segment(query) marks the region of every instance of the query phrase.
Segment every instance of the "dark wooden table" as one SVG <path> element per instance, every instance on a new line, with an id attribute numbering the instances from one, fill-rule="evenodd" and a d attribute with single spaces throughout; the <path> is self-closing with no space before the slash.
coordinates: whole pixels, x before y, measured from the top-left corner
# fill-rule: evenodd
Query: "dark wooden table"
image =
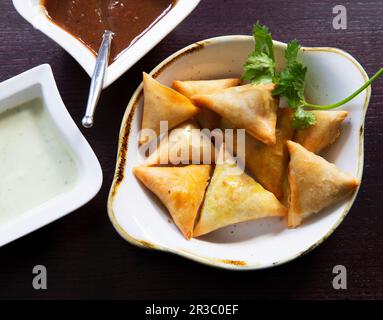
<path id="1" fill-rule="evenodd" d="M 231 34 L 248 34 L 257 18 L 270 27 L 275 39 L 283 41 L 298 37 L 305 46 L 336 46 L 349 52 L 360 61 L 370 75 L 383 65 L 383 0 L 342 1 L 348 10 L 348 30 L 335 31 L 332 26 L 332 9 L 338 2 L 331 0 L 202 0 L 198 8 L 177 28 L 120 79 L 104 92 L 98 112 L 96 125 L 91 131 L 82 130 L 98 156 L 104 172 L 104 182 L 100 193 L 87 205 L 62 219 L 0 249 L 0 298 L 51 299 L 83 299 L 204 298 L 253 299 L 290 298 L 294 299 L 383 298 L 383 124 L 383 79 L 376 83 L 367 117 L 364 179 L 358 198 L 349 215 L 338 229 L 326 242 L 309 254 L 291 263 L 272 269 L 253 272 L 230 272 L 211 268 L 171 255 L 139 249 L 127 243 L 117 234 L 109 221 L 106 210 L 106 202 L 114 171 L 119 127 L 127 102 L 141 80 L 141 71 L 149 71 L 170 54 L 187 45 L 203 38 Z M 14 9 L 10 0 L 1 0 L 0 5 L 0 82 L 39 64 L 48 63 L 52 66 L 63 100 L 76 123 L 80 124 L 87 96 L 89 78 L 77 63 L 62 49 L 22 19 Z M 32 287 L 32 267 L 38 264 L 46 265 L 48 272 L 48 291 L 35 291 Z M 332 287 L 333 267 L 340 264 L 346 266 L 348 273 L 348 290 L 335 291 Z"/>

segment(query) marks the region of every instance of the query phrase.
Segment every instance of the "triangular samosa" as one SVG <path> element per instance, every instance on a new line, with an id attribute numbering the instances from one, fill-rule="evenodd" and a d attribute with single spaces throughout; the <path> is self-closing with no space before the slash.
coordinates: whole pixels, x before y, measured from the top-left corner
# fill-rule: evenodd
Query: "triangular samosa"
<path id="1" fill-rule="evenodd" d="M 186 239 L 190 239 L 193 234 L 193 230 L 196 218 L 203 200 L 210 176 L 211 165 L 192 165 L 184 167 L 136 167 L 133 171 L 136 177 L 162 201 L 169 211 L 175 223 L 181 231 Z"/>
<path id="2" fill-rule="evenodd" d="M 203 133 L 195 122 L 196 121 L 188 120 L 172 130 L 169 135 L 162 140 L 157 150 L 150 156 L 145 164 L 149 166 L 154 165 L 163 164 L 161 165 L 170 164 L 176 165 L 183 164 L 209 164 L 214 163 L 215 149 L 209 137 Z"/>
<path id="3" fill-rule="evenodd" d="M 340 133 L 340 127 L 345 118 L 347 117 L 348 113 L 347 111 L 312 111 L 316 117 L 316 124 L 310 126 L 306 128 L 301 130 L 297 130 L 294 140 L 295 141 L 303 146 L 308 150 L 314 153 L 318 154 L 324 149 L 331 144 L 339 137 Z"/>
<path id="4" fill-rule="evenodd" d="M 350 175 L 339 170 L 335 165 L 328 162 L 321 157 L 307 150 L 299 144 L 288 140 L 287 144 L 291 159 L 289 164 L 288 175 L 290 194 L 289 200 L 288 223 L 289 227 L 295 227 L 301 224 L 302 220 L 326 207 L 335 203 L 347 195 L 356 190 L 359 185 L 359 181 Z"/>
<path id="5" fill-rule="evenodd" d="M 150 129 L 155 132 L 156 136 L 160 135 L 160 121 L 168 121 L 168 130 L 189 119 L 198 113 L 199 109 L 186 97 L 176 91 L 161 84 L 149 75 L 145 73 L 143 74 L 144 94 L 144 105 L 142 123 L 142 130 Z M 151 141 L 154 138 L 143 131 L 139 139 L 140 144 L 146 143 Z"/>
<path id="6" fill-rule="evenodd" d="M 194 95 L 207 94 L 213 93 L 215 91 L 232 87 L 238 86 L 240 83 L 240 79 L 236 78 L 228 78 L 230 79 L 208 80 L 186 81 L 173 81 L 173 88 L 177 91 L 189 98 L 192 98 Z"/>
<path id="7" fill-rule="evenodd" d="M 210 94 L 200 95 L 193 96 L 192 100 L 197 106 L 207 108 L 214 111 L 231 122 L 239 129 L 246 129 L 247 133 L 266 144 L 275 144 L 276 139 L 275 132 L 277 117 L 276 113 L 277 109 L 277 105 L 276 100 L 272 97 L 273 84 L 263 84 L 257 85 L 250 84 L 241 86 L 220 90 Z"/>
<path id="8" fill-rule="evenodd" d="M 206 193 L 205 201 L 202 208 L 200 217 L 193 232 L 193 236 L 197 237 L 211 232 L 218 229 L 237 223 L 268 217 L 281 217 L 286 215 L 287 211 L 285 207 L 280 203 L 272 193 L 266 190 L 234 164 L 223 163 L 216 166 L 211 182 Z"/>
<path id="9" fill-rule="evenodd" d="M 215 91 L 240 85 L 240 79 L 236 78 L 230 79 L 209 80 L 187 81 L 173 81 L 173 88 L 177 91 L 189 98 L 192 98 L 194 95 L 207 94 L 213 93 Z M 200 112 L 196 117 L 198 122 L 202 128 L 206 128 L 212 130 L 219 127 L 219 123 L 221 118 L 218 114 L 213 111 L 209 109 L 204 108 Z"/>

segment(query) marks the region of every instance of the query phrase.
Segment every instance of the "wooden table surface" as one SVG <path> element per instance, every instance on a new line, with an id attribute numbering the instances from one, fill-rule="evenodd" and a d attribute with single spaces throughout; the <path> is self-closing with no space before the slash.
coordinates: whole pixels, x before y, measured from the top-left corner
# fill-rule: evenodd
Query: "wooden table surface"
<path id="1" fill-rule="evenodd" d="M 101 191 L 90 203 L 73 213 L 39 230 L 0 249 L 0 298 L 47 299 L 122 299 L 225 298 L 229 299 L 282 298 L 298 299 L 383 298 L 383 128 L 383 79 L 374 85 L 372 98 L 366 121 L 365 142 L 365 165 L 363 183 L 358 197 L 348 217 L 328 240 L 309 254 L 288 264 L 267 270 L 252 272 L 231 272 L 210 268 L 172 255 L 139 249 L 127 243 L 116 233 L 107 216 L 106 203 L 114 172 L 118 134 L 122 117 L 129 99 L 140 82 L 142 71 L 149 71 L 170 54 L 195 41 L 215 36 L 233 34 L 249 34 L 253 23 L 258 19 L 269 26 L 276 40 L 286 41 L 296 37 L 304 46 L 335 46 L 348 51 L 362 64 L 370 75 L 383 65 L 383 0 L 365 0 L 341 1 L 348 10 L 348 30 L 334 30 L 332 26 L 332 8 L 338 2 L 330 0 L 202 0 L 196 10 L 177 28 L 120 79 L 104 92 L 98 111 L 96 125 L 92 130 L 82 130 L 100 160 L 105 175 Z M 59 90 L 68 109 L 77 125 L 81 123 L 89 85 L 89 78 L 78 64 L 60 47 L 26 22 L 17 14 L 10 0 L 1 0 L 0 5 L 0 82 L 40 64 L 48 63 L 52 66 Z M 48 268 L 48 291 L 35 291 L 32 287 L 32 267 L 39 264 Z M 335 265 L 345 265 L 348 272 L 348 290 L 335 291 L 332 286 L 332 270 Z"/>

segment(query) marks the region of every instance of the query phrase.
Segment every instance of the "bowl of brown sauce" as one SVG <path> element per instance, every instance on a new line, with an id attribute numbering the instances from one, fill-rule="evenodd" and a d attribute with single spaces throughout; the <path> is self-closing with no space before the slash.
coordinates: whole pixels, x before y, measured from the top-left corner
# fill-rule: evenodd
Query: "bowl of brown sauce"
<path id="1" fill-rule="evenodd" d="M 98 50 L 102 40 L 102 36 L 105 30 L 111 30 L 114 34 L 111 48 L 109 65 L 106 76 L 104 87 L 108 86 L 116 80 L 157 44 L 181 22 L 185 19 L 198 4 L 200 0 L 27 0 L 13 0 L 14 6 L 21 15 L 36 28 L 51 38 L 72 55 L 90 76 L 93 72 Z"/>

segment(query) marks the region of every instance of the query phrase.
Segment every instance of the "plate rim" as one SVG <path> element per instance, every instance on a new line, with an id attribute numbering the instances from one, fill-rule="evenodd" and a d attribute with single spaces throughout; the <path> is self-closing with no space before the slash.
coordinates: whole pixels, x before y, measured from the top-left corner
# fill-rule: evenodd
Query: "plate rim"
<path id="1" fill-rule="evenodd" d="M 113 226 L 123 239 L 136 246 L 142 248 L 161 251 L 174 254 L 205 265 L 221 269 L 238 271 L 261 270 L 281 265 L 294 260 L 310 252 L 324 242 L 336 230 L 346 217 L 354 203 L 360 189 L 360 185 L 348 201 L 344 210 L 341 215 L 330 230 L 321 238 L 317 242 L 301 252 L 268 265 L 250 264 L 246 262 L 233 260 L 225 260 L 202 256 L 197 255 L 184 250 L 168 248 L 145 240 L 136 239 L 125 230 L 118 222 L 113 209 L 113 202 L 118 190 L 119 186 L 124 178 L 123 173 L 125 171 L 127 148 L 131 131 L 131 122 L 134 116 L 139 98 L 143 93 L 143 86 L 142 81 L 132 96 L 125 111 L 120 128 L 116 166 L 113 180 L 108 197 L 107 208 L 109 218 Z M 165 68 L 179 57 L 203 48 L 211 44 L 215 44 L 230 41 L 252 41 L 253 37 L 246 35 L 228 35 L 210 38 L 193 43 L 179 50 L 171 55 L 156 66 L 149 74 L 156 78 Z M 357 176 L 361 181 L 364 167 L 364 131 L 366 115 L 371 97 L 371 85 L 366 90 L 366 98 L 362 109 L 359 136 L 358 163 Z M 341 49 L 332 47 L 302 47 L 301 51 L 319 51 L 332 52 L 341 55 L 353 63 L 358 69 L 365 81 L 369 80 L 368 74 L 357 60 L 347 52 Z M 286 43 L 274 40 L 274 45 L 280 47 L 287 47 Z"/>

